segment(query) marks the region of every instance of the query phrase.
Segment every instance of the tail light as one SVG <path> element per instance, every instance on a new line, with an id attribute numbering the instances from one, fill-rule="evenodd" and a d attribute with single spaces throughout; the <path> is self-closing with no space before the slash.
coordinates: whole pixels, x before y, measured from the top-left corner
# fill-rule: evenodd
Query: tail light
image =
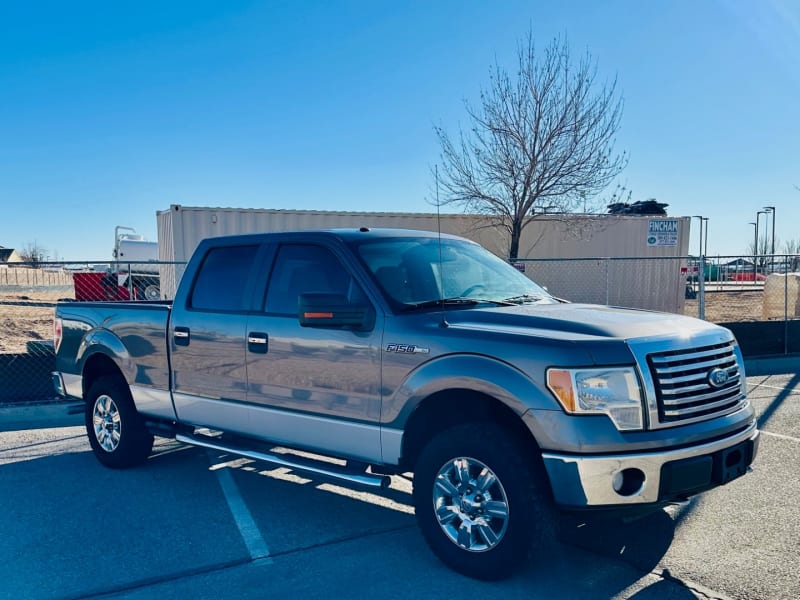
<path id="1" fill-rule="evenodd" d="M 54 317 L 54 344 L 55 352 L 57 353 L 59 349 L 62 340 L 63 334 L 63 330 L 62 319 L 58 317 Z"/>

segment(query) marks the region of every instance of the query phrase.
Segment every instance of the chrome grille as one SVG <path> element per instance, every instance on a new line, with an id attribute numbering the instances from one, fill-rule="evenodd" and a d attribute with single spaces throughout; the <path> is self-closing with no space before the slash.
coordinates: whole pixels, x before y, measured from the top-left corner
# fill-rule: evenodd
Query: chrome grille
<path id="1" fill-rule="evenodd" d="M 667 351 L 648 355 L 648 363 L 654 381 L 660 422 L 664 424 L 675 424 L 703 420 L 734 411 L 744 401 L 741 372 L 734 350 L 734 341 L 691 349 Z"/>

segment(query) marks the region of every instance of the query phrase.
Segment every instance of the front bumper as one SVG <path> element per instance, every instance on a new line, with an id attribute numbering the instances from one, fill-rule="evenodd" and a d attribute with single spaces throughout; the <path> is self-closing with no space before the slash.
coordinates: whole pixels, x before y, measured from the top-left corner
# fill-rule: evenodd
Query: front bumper
<path id="1" fill-rule="evenodd" d="M 745 430 L 716 441 L 675 450 L 629 454 L 593 456 L 584 456 L 544 453 L 543 459 L 551 484 L 556 504 L 564 508 L 619 507 L 666 503 L 682 500 L 692 495 L 725 483 L 746 473 L 757 452 L 759 436 L 755 420 Z"/>

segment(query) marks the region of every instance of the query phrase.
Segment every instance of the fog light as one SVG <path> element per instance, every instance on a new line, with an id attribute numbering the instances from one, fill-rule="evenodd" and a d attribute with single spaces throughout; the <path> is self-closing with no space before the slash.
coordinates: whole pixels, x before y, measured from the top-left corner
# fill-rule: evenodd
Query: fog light
<path id="1" fill-rule="evenodd" d="M 645 475 L 641 470 L 634 468 L 629 468 L 615 473 L 612 478 L 612 487 L 620 496 L 631 496 L 641 492 L 644 486 L 645 479 Z"/>

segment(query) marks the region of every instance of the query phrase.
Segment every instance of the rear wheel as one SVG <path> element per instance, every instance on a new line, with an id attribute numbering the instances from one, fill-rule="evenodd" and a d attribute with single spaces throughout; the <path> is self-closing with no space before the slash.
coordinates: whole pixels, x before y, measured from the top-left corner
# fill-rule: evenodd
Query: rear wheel
<path id="1" fill-rule="evenodd" d="M 521 445 L 515 442 L 507 431 L 492 423 L 468 423 L 453 427 L 437 435 L 422 451 L 414 475 L 414 501 L 417 520 L 424 537 L 435 555 L 454 570 L 476 579 L 495 580 L 509 576 L 525 562 L 534 547 L 540 544 L 550 503 L 546 485 L 535 462 L 539 457 L 525 455 Z"/>
<path id="2" fill-rule="evenodd" d="M 136 410 L 128 386 L 121 378 L 114 376 L 103 376 L 93 383 L 86 395 L 85 423 L 90 443 L 95 455 L 103 465 L 113 468 L 125 468 L 135 466 L 144 462 L 151 452 L 154 439 L 152 434 L 147 430 L 143 419 Z"/>
<path id="3" fill-rule="evenodd" d="M 143 296 L 145 300 L 153 301 L 160 299 L 160 291 L 159 286 L 154 284 L 150 284 L 145 287 L 143 292 Z"/>

